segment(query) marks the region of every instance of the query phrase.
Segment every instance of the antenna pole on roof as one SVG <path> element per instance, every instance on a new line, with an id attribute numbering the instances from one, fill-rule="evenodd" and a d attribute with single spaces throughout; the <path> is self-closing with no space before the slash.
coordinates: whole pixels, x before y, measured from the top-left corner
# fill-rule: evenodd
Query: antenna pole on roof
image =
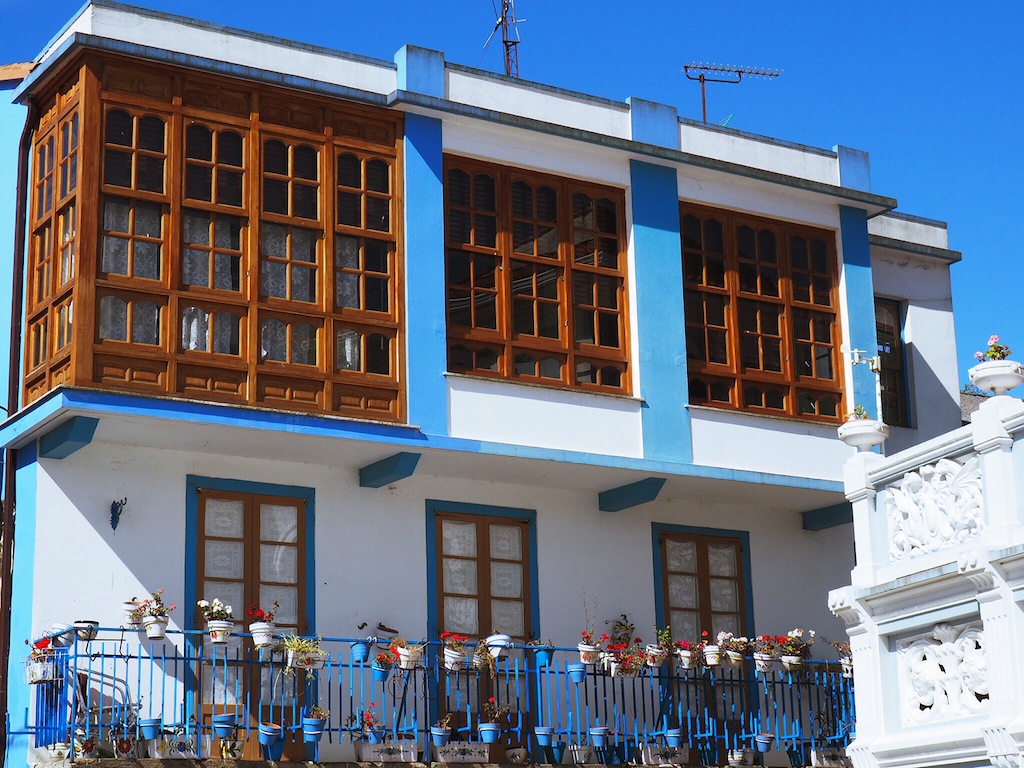
<path id="1" fill-rule="evenodd" d="M 496 31 L 500 28 L 502 32 L 502 40 L 504 48 L 504 68 L 506 76 L 519 78 L 518 57 L 517 47 L 520 41 L 517 24 L 521 21 L 525 23 L 526 19 L 516 19 L 514 0 L 501 0 L 501 12 L 490 35 L 484 45 L 485 50 Z M 496 13 L 497 7 L 493 6 Z"/>
<path id="2" fill-rule="evenodd" d="M 782 75 L 780 70 L 756 69 L 705 64 L 701 63 L 692 63 L 683 67 L 684 73 L 688 79 L 700 82 L 701 86 L 702 116 L 703 122 L 707 124 L 706 95 L 706 82 L 713 82 L 731 84 L 737 84 L 742 80 L 744 75 L 756 77 L 774 78 Z"/>

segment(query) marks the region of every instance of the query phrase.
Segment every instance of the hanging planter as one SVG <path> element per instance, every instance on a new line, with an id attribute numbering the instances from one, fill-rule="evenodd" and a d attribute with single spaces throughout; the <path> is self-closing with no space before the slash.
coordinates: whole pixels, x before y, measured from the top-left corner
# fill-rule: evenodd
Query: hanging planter
<path id="1" fill-rule="evenodd" d="M 530 648 L 533 654 L 536 668 L 545 668 L 549 666 L 553 658 L 554 648 L 548 645 L 543 645 L 539 646 L 531 646 Z"/>
<path id="2" fill-rule="evenodd" d="M 802 667 L 803 661 L 803 657 L 796 655 L 781 655 L 780 660 L 785 670 L 790 671 L 790 672 L 798 670 Z"/>
<path id="3" fill-rule="evenodd" d="M 492 657 L 495 659 L 499 658 L 506 649 L 512 646 L 512 640 L 509 635 L 501 633 L 495 633 L 485 638 L 485 644 Z"/>
<path id="4" fill-rule="evenodd" d="M 605 726 L 596 726 L 589 729 L 589 738 L 591 746 L 598 748 L 604 747 L 607 744 L 609 728 Z"/>
<path id="5" fill-rule="evenodd" d="M 279 740 L 281 736 L 281 726 L 277 724 L 264 722 L 259 724 L 258 733 L 258 740 L 261 745 L 268 746 L 273 744 Z"/>
<path id="6" fill-rule="evenodd" d="M 691 669 L 693 665 L 693 661 L 692 650 L 679 648 L 676 651 L 676 656 L 678 661 L 679 667 L 685 670 Z"/>
<path id="7" fill-rule="evenodd" d="M 357 641 L 351 644 L 351 663 L 362 664 L 369 658 L 369 643 L 365 641 Z"/>
<path id="8" fill-rule="evenodd" d="M 321 670 L 325 665 L 329 655 L 325 652 L 310 652 L 294 650 L 288 650 L 286 657 L 286 663 L 288 667 L 296 669 L 308 670 Z"/>
<path id="9" fill-rule="evenodd" d="M 252 636 L 252 640 L 255 648 L 269 647 L 273 644 L 274 634 L 276 628 L 274 622 L 254 622 L 249 625 L 249 631 Z"/>
<path id="10" fill-rule="evenodd" d="M 233 712 L 212 715 L 212 725 L 214 734 L 218 737 L 224 739 L 232 736 L 237 724 L 237 715 Z"/>
<path id="11" fill-rule="evenodd" d="M 437 725 L 431 727 L 431 737 L 433 745 L 438 747 L 442 747 L 448 744 L 451 734 L 451 730 L 449 726 L 441 726 Z"/>
<path id="12" fill-rule="evenodd" d="M 671 748 L 677 748 L 681 746 L 682 742 L 682 729 L 666 729 L 665 736 L 666 745 Z"/>
<path id="13" fill-rule="evenodd" d="M 160 639 L 165 637 L 167 628 L 169 621 L 167 617 L 155 616 L 143 616 L 142 622 L 148 639 Z"/>
<path id="14" fill-rule="evenodd" d="M 667 651 L 659 645 L 651 644 L 646 645 L 646 663 L 649 667 L 656 668 L 661 666 L 667 658 Z"/>
<path id="15" fill-rule="evenodd" d="M 152 740 L 158 738 L 162 729 L 162 722 L 161 718 L 143 718 L 138 721 L 140 732 L 143 739 L 148 740 Z"/>
<path id="16" fill-rule="evenodd" d="M 550 746 L 552 742 L 554 729 L 548 726 L 538 726 L 534 728 L 535 737 L 539 746 L 544 747 Z"/>
<path id="17" fill-rule="evenodd" d="M 326 718 L 321 718 L 312 716 L 302 717 L 303 741 L 306 743 L 316 743 L 320 741 L 323 735 L 326 724 Z"/>
<path id="18" fill-rule="evenodd" d="M 884 442 L 889 436 L 889 426 L 880 421 L 866 418 L 857 418 L 846 421 L 837 428 L 838 436 L 844 443 L 859 450 L 867 450 Z"/>
<path id="19" fill-rule="evenodd" d="M 721 656 L 719 646 L 714 644 L 704 645 L 703 652 L 705 663 L 709 666 L 717 666 L 721 660 Z"/>
<path id="20" fill-rule="evenodd" d="M 383 727 L 377 727 L 373 728 L 365 729 L 366 740 L 371 744 L 381 744 L 384 742 L 385 730 Z"/>
<path id="21" fill-rule="evenodd" d="M 600 651 L 600 647 L 596 645 L 584 643 L 580 643 L 577 647 L 580 655 L 580 662 L 586 665 L 592 665 L 596 663 Z"/>
<path id="22" fill-rule="evenodd" d="M 839 659 L 841 667 L 841 674 L 843 678 L 853 678 L 853 659 L 847 656 L 843 656 Z"/>
<path id="23" fill-rule="evenodd" d="M 225 644 L 232 633 L 234 629 L 234 622 L 227 620 L 212 619 L 207 622 L 207 627 L 210 637 L 211 642 L 215 644 Z"/>
<path id="24" fill-rule="evenodd" d="M 762 753 L 767 752 L 771 749 L 775 739 L 774 735 L 769 733 L 755 734 L 754 740 L 757 751 Z"/>
<path id="25" fill-rule="evenodd" d="M 387 667 L 374 664 L 371 668 L 372 680 L 375 682 L 385 682 L 390 675 L 392 667 L 387 665 Z"/>
<path id="26" fill-rule="evenodd" d="M 587 673 L 587 665 L 582 663 L 570 663 L 566 668 L 569 679 L 572 683 L 581 683 L 586 679 Z"/>
<path id="27" fill-rule="evenodd" d="M 465 667 L 469 661 L 465 651 L 460 651 L 445 647 L 443 650 L 443 661 L 445 669 L 452 671 L 456 671 Z"/>
<path id="28" fill-rule="evenodd" d="M 399 668 L 408 670 L 415 669 L 422 659 L 423 646 L 395 646 L 391 646 L 398 657 L 398 664 Z"/>
<path id="29" fill-rule="evenodd" d="M 769 673 L 774 665 L 775 658 L 772 654 L 756 652 L 753 655 L 756 670 L 763 674 Z"/>
<path id="30" fill-rule="evenodd" d="M 496 742 L 501 734 L 501 728 L 497 723 L 491 722 L 478 723 L 478 731 L 481 741 L 488 744 Z"/>
<path id="31" fill-rule="evenodd" d="M 79 620 L 74 622 L 74 627 L 80 641 L 88 642 L 96 638 L 99 625 L 98 621 L 90 620 Z"/>
<path id="32" fill-rule="evenodd" d="M 726 650 L 724 653 L 724 661 L 727 666 L 735 667 L 739 667 L 742 665 L 745 657 L 742 651 Z"/>

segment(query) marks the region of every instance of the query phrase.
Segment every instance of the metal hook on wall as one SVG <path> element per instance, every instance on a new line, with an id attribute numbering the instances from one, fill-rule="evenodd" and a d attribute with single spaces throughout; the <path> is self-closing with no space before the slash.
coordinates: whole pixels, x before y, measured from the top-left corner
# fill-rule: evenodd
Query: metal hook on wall
<path id="1" fill-rule="evenodd" d="M 116 531 L 123 510 L 127 503 L 127 497 L 123 498 L 125 499 L 112 501 L 110 508 L 110 523 L 113 530 Z"/>

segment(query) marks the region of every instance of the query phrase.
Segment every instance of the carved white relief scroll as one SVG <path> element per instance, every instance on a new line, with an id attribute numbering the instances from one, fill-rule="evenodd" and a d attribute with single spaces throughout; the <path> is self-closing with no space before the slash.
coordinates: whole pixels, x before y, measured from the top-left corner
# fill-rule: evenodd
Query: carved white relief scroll
<path id="1" fill-rule="evenodd" d="M 948 720 L 977 714 L 986 708 L 989 700 L 987 661 L 984 649 L 984 633 L 976 624 L 956 626 L 938 623 L 928 635 L 901 641 L 899 648 L 900 694 L 902 710 L 902 722 L 904 726 Z"/>

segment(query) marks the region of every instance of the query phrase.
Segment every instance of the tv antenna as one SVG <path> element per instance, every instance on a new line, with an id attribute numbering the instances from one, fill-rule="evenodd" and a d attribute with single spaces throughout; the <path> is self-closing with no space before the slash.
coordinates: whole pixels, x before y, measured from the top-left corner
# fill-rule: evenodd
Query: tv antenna
<path id="1" fill-rule="evenodd" d="M 781 70 L 758 69 L 724 66 L 700 63 L 692 63 L 683 67 L 684 73 L 688 79 L 700 82 L 701 86 L 702 116 L 703 122 L 707 124 L 706 95 L 706 83 L 710 82 L 732 84 L 737 84 L 742 80 L 744 75 L 755 77 L 775 78 L 781 75 Z"/>
<path id="2" fill-rule="evenodd" d="M 516 19 L 514 0 L 501 0 L 501 10 L 494 27 L 483 46 L 485 50 L 499 27 L 502 31 L 502 40 L 504 48 L 504 67 L 506 76 L 519 78 L 517 47 L 520 41 L 520 37 L 517 25 L 520 21 L 524 23 L 528 19 Z M 496 4 L 492 1 L 492 6 L 497 16 L 498 12 Z"/>

